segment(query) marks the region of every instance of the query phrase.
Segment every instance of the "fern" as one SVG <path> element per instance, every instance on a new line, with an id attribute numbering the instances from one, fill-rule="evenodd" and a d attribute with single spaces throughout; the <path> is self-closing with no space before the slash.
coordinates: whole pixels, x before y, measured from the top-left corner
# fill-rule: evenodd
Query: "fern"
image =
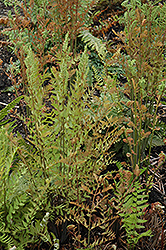
<path id="1" fill-rule="evenodd" d="M 125 229 L 127 237 L 127 241 L 128 245 L 131 249 L 136 245 L 140 238 L 144 237 L 145 236 L 151 236 L 151 230 L 145 231 L 144 233 L 144 228 L 146 227 L 142 224 L 146 223 L 146 220 L 142 218 L 144 214 L 143 210 L 147 207 L 148 198 L 148 196 L 146 193 L 146 189 L 142 188 L 142 184 L 137 180 L 132 180 L 132 174 L 131 172 L 126 170 L 122 170 L 122 168 L 120 168 L 119 172 L 121 177 L 119 183 L 117 184 L 115 180 L 116 188 L 115 194 L 116 198 L 115 201 L 117 201 L 117 206 L 115 206 L 118 211 L 118 213 L 122 220 L 123 225 L 121 226 L 125 228 Z"/>
<path id="2" fill-rule="evenodd" d="M 86 92 L 88 86 L 87 81 L 89 70 L 88 64 L 89 60 L 86 47 L 84 52 L 75 58 L 71 58 L 71 49 L 69 45 L 69 34 L 67 34 L 64 42 L 61 51 L 55 51 L 56 65 L 51 68 L 51 73 L 42 73 L 38 56 L 34 53 L 32 47 L 26 44 L 21 48 L 25 55 L 26 77 L 26 83 L 27 89 L 24 97 L 29 113 L 24 119 L 28 132 L 24 141 L 18 133 L 17 137 L 10 136 L 14 149 L 18 154 L 18 160 L 15 164 L 15 170 L 9 175 L 6 174 L 6 180 L 5 193 L 1 193 L 1 210 L 5 207 L 5 211 L 2 215 L 3 226 L 10 230 L 10 234 L 18 248 L 23 249 L 29 244 L 37 243 L 41 239 L 48 242 L 49 246 L 54 244 L 53 240 L 49 236 L 46 224 L 43 224 L 43 219 L 46 213 L 56 213 L 54 224 L 58 226 L 59 221 L 69 221 L 73 220 L 78 225 L 78 232 L 80 232 L 79 228 L 82 222 L 88 231 L 88 239 L 80 244 L 89 245 L 93 247 L 106 245 L 108 239 L 110 242 L 116 237 L 109 222 L 114 220 L 111 208 L 105 205 L 108 200 L 109 192 L 112 188 L 105 179 L 97 175 L 100 170 L 104 170 L 110 163 L 112 157 L 111 148 L 123 132 L 123 129 L 118 129 L 118 119 L 108 115 L 114 104 L 104 99 L 100 101 L 95 109 L 89 104 Z M 98 208 L 104 219 L 97 218 L 97 222 L 92 217 Z M 85 204 L 85 211 L 89 211 L 87 224 L 86 217 L 81 211 L 80 205 Z M 90 194 L 92 197 L 92 206 L 85 202 Z M 102 236 L 98 237 L 97 228 L 101 228 Z M 74 214 L 70 209 L 74 205 Z M 4 205 L 3 200 L 4 196 L 6 200 Z M 45 86 L 46 79 L 49 84 Z M 104 56 L 104 51 L 99 54 Z M 89 111 L 93 111 L 91 117 Z M 95 193 L 95 184 L 97 187 Z M 91 189 L 94 190 L 91 194 Z"/>
<path id="3" fill-rule="evenodd" d="M 145 231 L 147 232 L 138 233 L 138 229 L 142 229 L 146 228 L 141 224 L 143 224 L 147 221 L 145 219 L 141 219 L 143 215 L 143 209 L 147 207 L 148 197 L 149 196 L 143 193 L 147 190 L 143 189 L 140 189 L 140 184 L 137 180 L 137 182 L 135 182 L 131 190 L 132 193 L 127 194 L 123 202 L 122 207 L 122 211 L 118 214 L 122 217 L 123 227 L 125 228 L 127 235 L 127 241 L 131 248 L 137 244 L 138 240 L 144 236 L 151 236 L 151 230 Z"/>
<path id="4" fill-rule="evenodd" d="M 113 215 L 112 211 L 109 207 L 107 203 L 107 199 L 109 195 L 109 192 L 114 188 L 108 184 L 107 178 L 109 178 L 109 174 L 103 177 L 93 174 L 89 180 L 85 179 L 85 183 L 81 185 L 81 189 L 84 199 L 82 199 L 82 202 L 69 202 L 74 206 L 71 210 L 73 224 L 68 226 L 69 232 L 72 232 L 76 240 L 80 243 L 82 247 L 86 247 L 86 249 L 93 249 L 96 247 L 101 247 L 101 250 L 108 242 L 111 243 L 115 239 L 115 235 L 112 229 L 112 225 L 116 219 Z M 80 238 L 79 226 L 74 226 L 75 222 L 82 227 L 84 227 L 87 232 L 87 237 L 81 240 Z"/>
<path id="5" fill-rule="evenodd" d="M 10 136 L 7 135 L 6 128 L 1 127 L 0 139 L 1 143 L 0 152 L 0 188 L 1 186 L 0 193 L 0 243 L 8 249 L 15 245 L 19 249 L 25 249 L 28 243 L 35 243 L 41 238 L 51 244 L 52 246 L 53 242 L 49 237 L 46 225 L 40 224 L 43 218 L 38 215 L 41 210 L 40 206 L 44 201 L 47 203 L 46 199 L 44 197 L 49 184 L 45 188 L 42 192 L 35 193 L 36 183 L 34 189 L 30 191 L 30 192 L 34 191 L 33 202 L 29 191 L 31 184 L 31 178 L 37 173 L 32 170 L 32 175 L 30 176 L 25 165 L 21 164 L 20 159 L 14 163 L 16 153 L 20 148 L 17 147 L 17 145 L 12 144 L 9 138 L 14 142 L 14 139 Z M 38 227 L 34 219 L 34 218 L 38 218 Z M 36 231 L 33 229 L 35 228 L 39 229 Z M 23 161 L 26 162 L 26 157 Z"/>
<path id="6" fill-rule="evenodd" d="M 7 250 L 8 249 L 14 246 L 14 242 L 11 236 L 10 237 L 10 233 L 9 231 L 4 229 L 4 227 L 0 227 L 0 242 L 1 246 L 4 245 L 2 246 L 7 246 Z"/>
<path id="7" fill-rule="evenodd" d="M 106 45 L 100 40 L 102 39 L 97 38 L 90 33 L 89 31 L 85 30 L 83 31 L 81 31 L 80 36 L 81 36 L 83 41 L 91 48 L 94 50 L 96 50 L 98 54 L 101 59 L 105 59 L 107 51 L 106 49 Z"/>

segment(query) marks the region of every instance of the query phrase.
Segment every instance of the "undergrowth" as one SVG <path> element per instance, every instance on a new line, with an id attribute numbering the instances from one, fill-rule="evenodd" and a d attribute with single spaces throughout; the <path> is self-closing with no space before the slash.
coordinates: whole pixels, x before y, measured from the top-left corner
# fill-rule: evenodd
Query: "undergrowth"
<path id="1" fill-rule="evenodd" d="M 15 14 L 14 18 L 9 12 L 8 23 L 9 27 L 4 30 L 19 61 L 17 65 L 11 60 L 10 70 L 17 98 L 0 112 L 0 139 L 1 143 L 0 154 L 0 246 L 5 249 L 13 247 L 17 249 L 33 249 L 37 245 L 39 249 L 44 248 L 46 243 L 47 249 L 117 249 L 121 247 L 129 249 L 138 249 L 144 239 L 152 239 L 151 229 L 145 217 L 145 213 L 148 206 L 148 197 L 153 179 L 149 174 L 151 150 L 157 140 L 162 146 L 164 138 L 159 131 L 165 131 L 159 120 L 158 108 L 165 93 L 165 21 L 166 5 L 158 5 L 149 1 L 144 2 L 133 0 L 129 2 L 115 1 L 122 4 L 126 10 L 121 20 L 125 28 L 121 33 L 117 34 L 122 43 L 115 46 L 112 54 L 107 42 L 93 35 L 89 30 L 95 14 L 91 12 L 91 6 L 100 6 L 103 1 L 95 2 L 91 1 L 88 7 L 82 0 L 60 1 L 26 1 L 20 2 L 14 2 Z M 15 112 L 15 117 L 21 121 L 24 127 L 25 134 L 12 133 L 15 123 L 3 120 L 10 110 L 15 108 L 16 103 L 19 103 L 21 112 Z M 126 80 L 124 84 L 119 82 L 118 74 L 123 74 Z M 160 249 L 164 249 L 163 237 L 159 238 Z M 117 157 L 120 148 L 122 153 L 122 160 Z M 19 85 L 16 81 L 19 73 Z M 148 249 L 146 243 L 143 249 Z"/>

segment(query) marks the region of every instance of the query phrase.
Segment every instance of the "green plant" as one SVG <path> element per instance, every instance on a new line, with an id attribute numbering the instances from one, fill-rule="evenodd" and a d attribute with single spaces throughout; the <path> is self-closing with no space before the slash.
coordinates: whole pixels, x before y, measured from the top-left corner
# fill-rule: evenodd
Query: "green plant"
<path id="1" fill-rule="evenodd" d="M 42 239 L 43 241 L 50 242 L 50 244 L 53 244 L 47 230 L 47 225 L 41 224 L 43 217 L 39 215 L 41 200 L 43 196 L 33 201 L 29 192 L 30 180 L 26 176 L 27 172 L 23 165 L 19 161 L 20 165 L 17 164 L 18 159 L 17 152 L 18 148 L 14 146 L 10 139 L 9 133 L 12 129 L 11 125 L 7 124 L 7 128 L 1 127 L 0 130 L 0 139 L 1 143 L 0 154 L 1 158 L 0 163 L 0 184 L 1 188 L 0 197 L 0 245 L 8 249 L 16 245 L 18 249 L 24 249 L 27 244 L 33 243 L 37 242 Z"/>
<path id="2" fill-rule="evenodd" d="M 149 2 L 141 5 L 141 1 L 131 1 L 131 4 L 126 1 L 123 4 L 127 9 L 123 18 L 123 22 L 125 25 L 125 32 L 122 32 L 119 36 L 124 45 L 125 54 L 120 51 L 122 50 L 117 48 L 117 52 L 111 57 L 107 58 L 104 55 L 102 62 L 102 77 L 98 76 L 97 67 L 93 68 L 95 73 L 94 75 L 99 84 L 111 83 L 111 91 L 102 92 L 101 97 L 102 99 L 104 95 L 110 102 L 114 102 L 114 109 L 112 109 L 110 115 L 118 116 L 120 120 L 123 117 L 129 117 L 124 119 L 124 123 L 127 128 L 122 142 L 114 146 L 118 151 L 120 146 L 123 152 L 130 158 L 130 162 L 134 169 L 137 163 L 140 166 L 146 158 L 146 153 L 149 149 L 148 157 L 150 157 L 151 148 L 155 145 L 163 145 L 163 138 L 161 138 L 161 134 L 158 130 L 163 131 L 162 124 L 158 122 L 158 108 L 160 105 L 162 96 L 164 96 L 165 90 L 165 61 L 164 57 L 165 47 L 165 23 L 164 21 L 165 5 L 161 6 L 156 6 Z M 111 66 L 120 64 L 122 68 L 121 73 L 127 78 L 127 83 L 123 84 L 113 81 L 108 80 Z M 86 35 L 88 40 L 91 38 Z"/>
<path id="3" fill-rule="evenodd" d="M 40 72 L 39 60 L 31 48 L 25 45 L 22 49 L 26 55 L 24 63 L 26 67 L 27 90 L 24 96 L 24 101 L 29 111 L 28 116 L 19 118 L 24 122 L 27 132 L 25 140 L 18 133 L 17 137 L 10 136 L 10 139 L 17 150 L 18 158 L 19 159 L 15 169 L 12 174 L 11 179 L 16 177 L 17 181 L 13 190 L 13 194 L 10 190 L 9 197 L 10 203 L 8 217 L 14 221 L 11 230 L 11 234 L 14 244 L 21 248 L 29 244 L 33 244 L 42 240 L 47 241 L 49 245 L 53 245 L 53 240 L 50 240 L 46 225 L 44 228 L 40 225 L 44 216 L 48 211 L 55 219 L 55 224 L 58 228 L 59 221 L 70 221 L 72 214 L 69 210 L 73 203 L 80 203 L 85 199 L 82 187 L 88 179 L 89 182 L 94 174 L 105 168 L 111 159 L 110 148 L 123 132 L 123 129 L 118 131 L 117 127 L 113 128 L 118 123 L 118 119 L 107 116 L 113 104 L 104 103 L 93 111 L 93 116 L 90 116 L 90 110 L 93 110 L 88 100 L 89 96 L 86 92 L 88 87 L 87 76 L 89 71 L 87 49 L 84 52 L 73 59 L 70 55 L 69 38 L 69 34 L 67 34 L 61 51 L 54 53 L 57 61 L 57 67 L 52 67 L 50 74 Z M 51 206 L 53 202 L 52 197 L 58 200 L 51 209 Z M 96 244 L 96 237 L 92 243 L 88 239 L 88 244 Z M 22 196 L 18 197 L 22 185 Z M 50 81 L 48 85 L 43 85 L 46 80 Z M 20 207 L 24 206 L 21 213 L 18 213 Z M 109 225 L 108 227 L 107 234 L 111 233 Z M 107 130 L 103 138 L 102 131 Z M 107 216 L 103 222 L 107 223 Z M 17 215 L 20 218 L 16 223 Z M 19 236 L 22 230 L 23 237 Z M 93 181 L 90 186 L 93 188 Z M 60 202 L 57 197 L 61 197 Z M 74 67 L 77 62 L 77 68 Z M 104 212 L 106 217 L 107 211 Z"/>
<path id="4" fill-rule="evenodd" d="M 3 120 L 7 115 L 11 109 L 12 109 L 17 105 L 15 104 L 19 103 L 19 101 L 24 97 L 20 96 L 18 97 L 10 103 L 4 108 L 1 110 L 0 111 L 0 126 L 4 125 L 10 120 Z"/>
<path id="5" fill-rule="evenodd" d="M 64 1 L 52 2 L 36 1 L 24 1 L 22 8 L 24 16 L 20 15 L 16 7 L 16 19 L 11 18 L 11 29 L 10 37 L 20 61 L 22 78 L 25 85 L 24 100 L 28 112 L 19 116 L 26 129 L 25 139 L 19 134 L 5 137 L 4 147 L 0 153 L 6 152 L 2 160 L 1 178 L 2 182 L 1 202 L 0 209 L 6 211 L 1 213 L 0 237 L 2 244 L 9 248 L 15 245 L 19 250 L 43 241 L 48 242 L 48 247 L 60 248 L 62 244 L 60 233 L 63 224 L 63 235 L 68 227 L 69 233 L 69 244 L 75 244 L 76 248 L 85 247 L 89 249 L 110 246 L 115 238 L 115 224 L 121 220 L 126 231 L 126 237 L 129 247 L 134 247 L 143 236 L 150 236 L 150 231 L 143 232 L 145 220 L 141 218 L 148 198 L 147 193 L 150 183 L 144 189 L 137 178 L 148 168 L 142 164 L 149 158 L 157 122 L 157 110 L 165 90 L 165 63 L 163 55 L 165 43 L 163 31 L 164 25 L 163 17 L 165 9 L 147 4 L 141 5 L 139 1 L 131 1 L 130 5 L 124 3 L 128 9 L 124 17 L 126 29 L 121 38 L 125 45 L 125 53 L 121 55 L 121 49 L 117 48 L 114 55 L 108 56 L 106 45 L 96 38 L 88 30 L 80 31 L 84 26 L 83 19 L 87 13 L 83 13 L 82 1 Z M 113 163 L 112 158 L 117 154 L 113 150 L 120 140 L 121 135 L 126 136 L 124 140 L 128 146 L 128 154 L 132 171 L 127 172 L 121 167 L 119 171 L 120 177 L 119 183 L 112 184 L 114 171 L 103 176 L 99 173 L 104 170 Z M 127 83 L 120 87 L 114 72 L 109 75 L 109 68 L 122 64 L 123 72 L 127 78 Z M 98 60 L 94 59 L 94 64 L 89 60 L 87 45 L 83 46 L 83 52 L 77 54 L 78 32 L 83 38 L 83 42 L 88 44 Z M 12 104 L 0 113 L 2 119 L 9 108 L 23 97 L 18 97 Z M 51 221 L 56 229 L 48 233 L 48 226 Z M 99 97 L 93 95 L 94 88 L 98 89 L 101 93 Z M 95 63 L 102 67 L 102 73 L 98 74 L 98 68 L 94 67 Z M 89 65 L 92 66 L 93 74 L 90 73 Z M 92 86 L 95 80 L 96 84 L 89 89 L 89 82 Z M 155 20 L 161 24 L 159 29 Z M 146 158 L 147 147 L 150 150 Z M 13 166 L 11 174 L 9 165 Z M 161 9 L 160 17 L 156 16 Z M 5 165 L 6 160 L 10 163 Z"/>
<path id="6" fill-rule="evenodd" d="M 61 46 L 64 40 L 65 34 L 69 31 L 71 53 L 76 54 L 77 44 L 77 37 L 81 30 L 90 24 L 90 16 L 88 12 L 95 3 L 94 1 L 88 1 L 88 9 L 87 6 L 86 1 L 76 0 L 72 0 L 68 2 L 64 1 L 57 1 L 56 3 L 53 1 L 47 1 L 43 0 L 39 1 L 35 0 L 31 1 L 26 1 L 26 0 L 22 3 L 16 1 L 12 2 L 14 6 L 15 13 L 15 17 L 12 16 L 11 12 L 9 12 L 10 29 L 7 33 L 7 28 L 5 31 L 13 45 L 15 51 L 22 66 L 25 57 L 24 56 L 21 51 L 22 44 L 28 44 L 32 46 L 33 50 L 36 54 L 39 53 L 39 57 L 41 61 L 43 67 L 46 63 L 50 62 L 51 50 L 54 49 L 58 50 Z M 20 9 L 23 14 L 25 15 L 20 14 Z M 85 25 L 85 19 L 87 23 Z"/>
<path id="7" fill-rule="evenodd" d="M 146 221 L 143 217 L 143 216 L 146 212 L 143 212 L 148 205 L 148 196 L 146 193 L 146 188 L 142 188 L 142 185 L 138 179 L 133 179 L 133 173 L 130 171 L 124 170 L 120 164 L 117 165 L 119 165 L 119 169 L 120 181 L 117 183 L 115 179 L 115 198 L 112 198 L 112 200 L 115 204 L 115 208 L 117 209 L 117 214 L 121 217 L 122 221 L 122 229 L 124 226 L 126 233 L 127 239 L 128 249 L 134 249 L 138 242 L 140 238 L 147 236 L 151 236 L 151 230 L 144 231 L 145 227 L 144 225 Z M 141 175 L 142 173 L 137 172 L 139 173 L 136 173 L 137 177 Z M 146 170 L 144 168 L 144 170 L 142 172 Z"/>
<path id="8" fill-rule="evenodd" d="M 165 93 L 165 62 L 163 54 L 165 50 L 165 23 L 163 19 L 165 6 L 155 6 L 149 3 L 141 5 L 141 1 L 131 1 L 129 4 L 126 0 L 123 5 L 128 9 L 124 16 L 125 28 L 125 32 L 120 36 L 125 45 L 125 54 L 121 57 L 117 58 L 122 65 L 125 73 L 124 74 L 127 78 L 127 83 L 120 87 L 115 87 L 115 92 L 114 96 L 120 97 L 122 93 L 122 99 L 118 98 L 114 98 L 116 104 L 120 99 L 120 105 L 115 106 L 116 112 L 120 108 L 119 116 L 125 114 L 124 123 L 126 127 L 125 134 L 123 141 L 129 145 L 129 150 L 127 154 L 131 161 L 132 173 L 128 174 L 128 179 L 123 177 L 117 187 L 118 191 L 117 196 L 118 196 L 117 203 L 122 205 L 117 206 L 117 211 L 122 211 L 118 214 L 122 217 L 123 225 L 126 231 L 127 240 L 129 247 L 134 248 L 141 237 L 151 235 L 149 230 L 141 234 L 141 230 L 145 227 L 139 224 L 147 222 L 141 218 L 143 215 L 143 208 L 146 207 L 147 195 L 147 191 L 150 185 L 150 181 L 147 181 L 147 187 L 143 189 L 137 178 L 147 168 L 148 170 L 151 150 L 154 142 L 153 137 L 156 141 L 155 131 L 162 129 L 161 123 L 157 123 L 159 117 L 157 113 L 162 97 Z M 122 202 L 119 202 L 121 193 Z M 149 154 L 146 156 L 146 151 Z M 161 143 L 160 139 L 157 140 Z"/>
<path id="9" fill-rule="evenodd" d="M 9 140 L 7 137 L 6 133 L 6 129 L 3 127 L 0 128 L 1 132 L 0 134 L 1 138 L 0 137 L 1 144 L 0 153 L 1 157 L 0 164 L 0 176 L 1 188 L 0 207 L 1 211 L 0 222 L 1 223 L 0 228 L 1 233 L 0 234 L 0 241 L 7 244 L 10 247 L 13 243 L 12 239 L 9 234 L 5 230 L 7 226 L 7 217 L 8 213 L 7 208 L 7 190 L 8 178 L 10 170 L 12 165 L 12 161 L 16 152 L 16 149 L 13 148 L 10 142 L 10 144 L 9 145 Z M 4 220 L 1 219 L 4 218 Z"/>
<path id="10" fill-rule="evenodd" d="M 23 86 L 24 92 L 26 91 L 26 67 L 24 61 L 26 56 L 25 51 L 22 50 L 24 44 L 25 45 L 30 46 L 40 61 L 40 69 L 43 73 L 46 68 L 49 72 L 51 65 L 56 65 L 56 59 L 53 55 L 54 51 L 58 51 L 61 47 L 65 37 L 66 33 L 69 32 L 70 41 L 71 55 L 75 55 L 77 52 L 77 38 L 80 31 L 90 24 L 90 16 L 88 12 L 94 3 L 92 0 L 89 4 L 88 0 L 88 9 L 86 5 L 86 1 L 76 0 L 72 0 L 68 2 L 64 1 L 59 1 L 56 3 L 53 1 L 47 1 L 43 0 L 39 1 L 23 1 L 25 2 L 13 1 L 4 4 L 13 4 L 15 13 L 14 17 L 9 10 L 8 23 L 11 27 L 4 30 L 4 33 L 9 37 L 11 50 L 13 50 L 18 59 L 17 64 L 17 68 L 15 62 L 10 63 L 10 68 L 13 77 L 20 74 L 20 78 L 19 85 L 15 86 L 13 79 L 13 84 L 15 89 L 19 87 Z"/>
<path id="11" fill-rule="evenodd" d="M 85 179 L 85 184 L 80 185 L 80 190 L 82 194 L 83 199 L 81 201 L 71 202 L 69 203 L 74 206 L 70 209 L 72 224 L 68 225 L 68 230 L 79 244 L 78 245 L 85 248 L 90 247 L 87 249 L 98 249 L 104 247 L 107 243 L 111 244 L 115 238 L 115 234 L 112 229 L 115 222 L 118 216 L 113 216 L 113 212 L 111 208 L 108 204 L 108 199 L 110 191 L 114 188 L 110 185 L 109 186 L 108 180 L 111 176 L 109 174 L 105 176 L 97 176 L 96 174 L 92 174 L 91 179 Z M 80 227 L 82 230 L 86 230 L 86 238 L 81 234 Z"/>
<path id="12" fill-rule="evenodd" d="M 115 92 L 117 97 L 115 108 L 120 117 L 124 115 L 124 123 L 126 127 L 124 142 L 129 146 L 127 155 L 131 161 L 132 168 L 135 169 L 137 163 L 140 168 L 143 161 L 149 159 L 152 146 L 156 140 L 157 130 L 161 128 L 156 126 L 159 117 L 157 111 L 161 101 L 161 99 L 165 92 L 165 60 L 163 54 L 165 50 L 165 24 L 164 19 L 165 5 L 161 6 L 156 6 L 151 3 L 141 4 L 141 1 L 131 1 L 131 3 L 125 2 L 122 4 L 128 9 L 124 15 L 123 22 L 125 25 L 125 32 L 119 35 L 125 45 L 125 52 L 120 57 L 120 53 L 116 59 L 122 65 L 127 82 L 121 86 L 114 86 Z M 148 156 L 146 159 L 146 153 L 148 149 Z M 159 142 L 161 143 L 161 139 L 159 138 Z M 155 141 L 153 139 L 155 134 Z"/>
<path id="13" fill-rule="evenodd" d="M 34 217 L 37 218 L 38 210 L 37 204 L 32 202 L 28 193 L 28 189 L 29 181 L 26 177 L 26 170 L 21 165 L 17 169 L 17 164 L 18 158 L 17 153 L 18 147 L 13 144 L 9 138 L 14 126 L 15 121 L 11 122 L 9 118 L 8 120 L 3 119 L 7 116 L 11 109 L 15 108 L 16 104 L 23 98 L 23 96 L 19 96 L 0 111 L 0 140 L 1 144 L 0 151 L 0 184 L 1 188 L 0 203 L 0 245 L 8 249 L 16 245 L 18 249 L 23 249 L 29 243 L 33 243 L 39 241 L 39 234 L 43 240 L 51 242 L 50 236 L 46 230 L 47 229 L 46 225 L 44 226 L 40 226 L 40 221 L 41 217 L 37 222 L 33 221 Z M 2 126 L 7 123 L 8 123 L 6 127 Z"/>

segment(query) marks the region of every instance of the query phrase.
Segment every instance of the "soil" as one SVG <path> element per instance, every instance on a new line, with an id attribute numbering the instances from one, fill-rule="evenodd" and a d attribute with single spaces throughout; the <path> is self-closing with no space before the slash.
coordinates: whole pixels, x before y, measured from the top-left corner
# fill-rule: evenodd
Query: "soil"
<path id="1" fill-rule="evenodd" d="M 7 69 L 10 63 L 11 57 L 15 60 L 17 59 L 16 58 L 14 54 L 6 42 L 7 41 L 7 37 L 6 37 L 0 33 L 0 62 L 2 62 L 0 70 L 0 110 L 3 108 L 14 99 L 15 99 L 15 94 L 9 89 L 12 85 L 10 78 L 5 72 Z M 166 210 L 166 163 L 163 163 L 162 167 L 160 168 L 158 172 L 154 174 L 154 184 L 149 197 L 149 203 L 152 204 L 156 202 L 160 202 L 165 208 L 163 209 Z M 156 166 L 158 163 L 159 159 L 159 155 L 162 151 L 165 155 L 166 153 L 166 145 L 155 147 L 154 147 L 152 151 L 151 161 L 152 165 Z M 7 16 L 8 11 L 12 9 L 11 8 L 4 5 L 3 1 L 0 1 L 0 20 L 1 20 L 2 17 Z M 165 104 L 164 109 L 162 106 L 160 112 L 162 113 L 161 120 L 166 123 L 166 109 Z M 17 128 L 16 128 L 24 137 L 24 134 L 22 126 L 18 120 L 17 123 Z M 111 39 L 111 35 L 113 34 L 111 29 L 109 29 L 107 35 L 107 39 Z M 121 31 L 122 27 L 119 26 L 119 30 L 118 29 L 118 25 L 116 25 L 116 29 L 115 31 Z M 4 30 L 4 25 L 0 22 L 0 32 L 3 28 Z M 153 169 L 151 169 L 151 173 L 153 173 Z"/>

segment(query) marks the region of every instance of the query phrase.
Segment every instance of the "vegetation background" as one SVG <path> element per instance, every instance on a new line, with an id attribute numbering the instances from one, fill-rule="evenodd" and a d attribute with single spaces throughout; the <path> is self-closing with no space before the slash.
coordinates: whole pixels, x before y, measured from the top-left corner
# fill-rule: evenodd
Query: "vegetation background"
<path id="1" fill-rule="evenodd" d="M 0 249 L 131 249 L 165 249 L 166 242 L 165 237 L 165 149 L 166 132 L 165 118 L 166 96 L 165 59 L 166 4 L 160 1 L 122 0 L 103 1 L 61 0 L 41 0 L 7 1 L 3 1 L 9 10 L 8 15 L 0 17 L 2 46 L 11 53 L 10 62 L 5 65 L 5 55 L 1 59 L 1 72 L 5 71 L 7 84 L 4 80 L 1 87 L 0 136 Z M 6 104 L 4 96 L 10 97 Z"/>

